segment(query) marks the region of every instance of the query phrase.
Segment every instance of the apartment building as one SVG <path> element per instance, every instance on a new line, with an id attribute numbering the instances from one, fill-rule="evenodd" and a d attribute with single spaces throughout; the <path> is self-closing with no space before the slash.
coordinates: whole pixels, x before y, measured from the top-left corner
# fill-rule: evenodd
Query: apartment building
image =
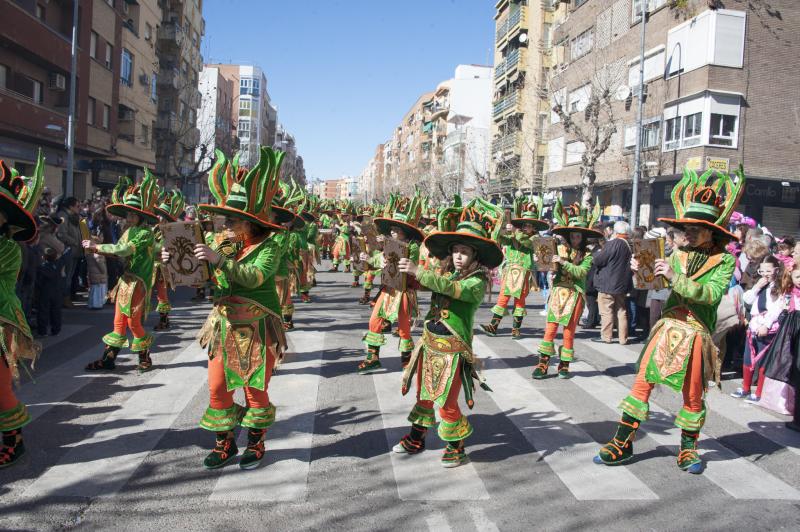
<path id="1" fill-rule="evenodd" d="M 557 0 L 498 0 L 495 6 L 494 94 L 492 100 L 491 154 L 490 171 L 486 192 L 497 200 L 511 201 L 516 190 L 541 192 L 544 187 L 544 161 L 546 157 L 546 147 L 543 143 L 543 130 L 548 111 L 548 87 L 546 81 L 552 58 L 550 30 Z"/>
<path id="2" fill-rule="evenodd" d="M 648 0 L 644 68 L 645 92 L 642 137 L 643 176 L 639 187 L 640 221 L 651 224 L 658 216 L 672 215 L 670 193 L 684 167 L 703 171 L 709 168 L 732 171 L 742 164 L 749 179 L 740 209 L 780 234 L 800 234 L 797 204 L 800 194 L 797 170 L 800 165 L 800 134 L 796 127 L 798 46 L 800 39 L 800 16 L 791 0 L 774 0 L 769 6 L 743 0 L 721 2 L 692 0 L 677 5 L 666 0 Z M 580 125 L 582 112 L 598 87 L 598 77 L 604 78 L 612 94 L 611 115 L 601 126 L 616 128 L 606 153 L 597 161 L 595 194 L 606 207 L 606 217 L 628 216 L 631 206 L 639 80 L 641 5 L 640 0 L 586 0 L 558 8 L 552 37 L 564 61 L 554 65 L 550 83 L 553 88 L 552 105 L 561 104 Z M 558 113 L 551 113 L 548 128 L 547 182 L 569 201 L 577 198 L 585 146 L 563 127 Z"/>
<path id="3" fill-rule="evenodd" d="M 157 29 L 157 50 L 159 69 L 156 83 L 158 107 L 158 119 L 156 123 L 156 171 L 169 185 L 181 187 L 191 202 L 199 200 L 201 177 L 195 158 L 196 151 L 200 141 L 200 133 L 197 127 L 197 112 L 202 103 L 202 96 L 198 88 L 199 74 L 203 67 L 200 44 L 205 31 L 201 0 L 159 0 L 161 11 L 160 25 Z"/>
<path id="4" fill-rule="evenodd" d="M 274 147 L 284 152 L 285 154 L 281 170 L 281 178 L 285 180 L 292 178 L 303 187 L 306 183 L 305 169 L 303 163 L 303 158 L 299 155 L 295 141 L 295 137 L 287 131 L 282 124 L 278 124 L 275 139 Z"/>
<path id="5" fill-rule="evenodd" d="M 206 65 L 200 73 L 198 86 L 201 96 L 201 105 L 198 111 L 197 127 L 200 133 L 200 141 L 195 154 L 195 159 L 201 162 L 200 167 L 205 168 L 212 164 L 214 157 L 214 150 L 219 149 L 228 155 L 238 148 L 238 139 L 236 135 L 236 127 L 232 115 L 232 109 L 234 98 L 234 83 L 229 79 L 225 78 L 219 68 Z"/>

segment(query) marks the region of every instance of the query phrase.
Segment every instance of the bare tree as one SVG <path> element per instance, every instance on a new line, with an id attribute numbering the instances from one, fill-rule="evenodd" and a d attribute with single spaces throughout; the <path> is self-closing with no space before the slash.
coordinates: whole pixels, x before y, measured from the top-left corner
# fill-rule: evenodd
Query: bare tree
<path id="1" fill-rule="evenodd" d="M 551 94 L 555 94 L 552 109 L 559 117 L 564 132 L 583 144 L 584 150 L 581 156 L 580 170 L 581 178 L 581 204 L 587 207 L 591 204 L 596 177 L 596 165 L 603 154 L 607 151 L 618 128 L 618 120 L 614 112 L 615 93 L 622 84 L 626 72 L 624 62 L 603 63 L 603 55 L 595 52 L 593 73 L 588 81 L 584 78 L 571 83 L 563 76 L 555 76 L 551 81 Z M 577 91 L 584 91 L 574 99 L 569 96 Z M 567 87 L 574 88 L 570 94 L 565 91 Z M 553 90 L 552 86 L 557 86 L 559 90 Z"/>

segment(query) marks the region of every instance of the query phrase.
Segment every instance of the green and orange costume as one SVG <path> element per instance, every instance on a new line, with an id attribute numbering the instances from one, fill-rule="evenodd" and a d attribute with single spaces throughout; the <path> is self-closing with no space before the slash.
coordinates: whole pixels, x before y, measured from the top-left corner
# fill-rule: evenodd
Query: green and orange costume
<path id="1" fill-rule="evenodd" d="M 0 213 L 5 220 L 0 226 L 0 432 L 3 436 L 0 445 L 0 468 L 11 466 L 26 453 L 22 437 L 22 428 L 32 420 L 25 405 L 17 399 L 12 386 L 19 377 L 19 366 L 22 360 L 29 360 L 32 364 L 38 357 L 42 347 L 34 339 L 15 291 L 15 287 L 22 263 L 22 251 L 18 242 L 26 242 L 36 238 L 37 228 L 32 213 L 38 205 L 44 182 L 44 159 L 40 149 L 33 177 L 24 177 L 0 160 Z"/>
<path id="2" fill-rule="evenodd" d="M 677 249 L 668 260 L 674 275 L 671 284 L 671 292 L 663 308 L 662 317 L 654 326 L 638 361 L 635 381 L 630 393 L 621 403 L 622 416 L 614 438 L 602 448 L 594 459 L 595 463 L 609 465 L 623 464 L 633 458 L 633 441 L 640 424 L 647 420 L 649 413 L 649 397 L 656 383 L 683 393 L 683 406 L 675 418 L 675 425 L 681 429 L 680 449 L 677 460 L 678 467 L 695 475 L 703 472 L 703 463 L 697 451 L 697 440 L 706 418 L 704 396 L 717 364 L 718 353 L 711 336 L 716 326 L 718 305 L 729 286 L 735 266 L 735 258 L 725 250 L 725 244 L 736 237 L 725 229 L 744 189 L 745 177 L 741 167 L 734 177 L 720 172 L 712 185 L 708 183 L 712 169 L 698 177 L 694 171 L 685 170 L 683 177 L 672 191 L 672 199 L 677 218 L 658 220 L 684 231 L 688 226 L 709 229 L 713 236 L 712 242 L 702 247 Z"/>
<path id="3" fill-rule="evenodd" d="M 279 172 L 283 153 L 262 147 L 258 164 L 250 170 L 238 169 L 218 150 L 217 159 L 209 177 L 209 187 L 217 205 L 199 205 L 204 211 L 242 219 L 264 230 L 262 234 L 222 241 L 215 249 L 223 258 L 214 268 L 214 306 L 199 335 L 200 344 L 208 349 L 209 405 L 200 422 L 200 427 L 216 433 L 216 446 L 203 462 L 207 469 L 223 467 L 239 453 L 232 431 L 239 425 L 248 429 L 248 444 L 239 465 L 245 470 L 257 467 L 264 455 L 264 439 L 267 428 L 274 422 L 276 409 L 269 399 L 268 388 L 273 368 L 286 347 L 275 277 L 280 261 L 280 246 L 268 232 L 283 232 L 283 227 L 273 222 L 272 199 L 278 189 Z M 234 391 L 241 388 L 244 392 L 246 404 L 242 406 L 234 403 Z"/>
<path id="4" fill-rule="evenodd" d="M 167 288 L 165 266 L 161 261 L 161 250 L 163 246 L 163 236 L 158 226 L 154 229 L 155 245 L 154 279 L 153 284 L 156 289 L 157 304 L 156 310 L 159 314 L 159 322 L 153 330 L 166 330 L 170 329 L 169 313 L 172 309 Z M 176 189 L 167 194 L 162 194 L 161 203 L 153 209 L 163 222 L 169 223 L 177 221 L 183 214 L 185 207 L 185 198 L 180 190 Z"/>
<path id="5" fill-rule="evenodd" d="M 115 302 L 114 329 L 103 337 L 105 347 L 102 358 L 86 366 L 86 371 L 113 370 L 119 352 L 130 345 L 131 350 L 139 356 L 137 368 L 141 373 L 153 369 L 150 354 L 153 338 L 143 327 L 143 320 L 147 315 L 154 278 L 155 238 L 151 225 L 158 222 L 154 209 L 158 196 L 158 186 L 155 178 L 146 167 L 141 182 L 134 185 L 128 178 L 122 178 L 112 193 L 112 203 L 105 208 L 109 214 L 124 217 L 129 213 L 136 214 L 140 220 L 139 224 L 126 229 L 116 244 L 100 244 L 95 247 L 100 254 L 116 255 L 126 260 L 124 272 L 109 295 L 109 299 Z M 127 332 L 129 328 L 134 339 L 129 343 Z"/>
<path id="6" fill-rule="evenodd" d="M 443 260 L 451 254 L 453 245 L 462 244 L 471 247 L 475 253 L 473 262 L 463 271 L 453 269 L 441 273 L 419 267 L 416 274 L 417 283 L 433 292 L 431 306 L 425 320 L 422 338 L 404 371 L 401 390 L 404 395 L 414 387 L 413 379 L 416 375 L 417 401 L 408 417 L 412 429 L 392 450 L 397 453 L 414 454 L 424 451 L 426 431 L 436 425 L 435 406 L 439 412 L 438 436 L 447 443 L 442 459 L 443 467 L 455 467 L 467 461 L 464 440 L 473 433 L 473 427 L 458 405 L 459 392 L 463 389 L 467 406 L 471 409 L 474 404 L 473 395 L 477 373 L 475 368 L 476 360 L 472 350 L 474 316 L 482 301 L 489 281 L 485 269 L 497 267 L 502 262 L 502 252 L 496 242 L 490 238 L 486 228 L 499 230 L 503 210 L 480 199 L 471 201 L 464 209 L 443 209 L 441 232 L 434 232 L 424 241 L 431 255 Z"/>

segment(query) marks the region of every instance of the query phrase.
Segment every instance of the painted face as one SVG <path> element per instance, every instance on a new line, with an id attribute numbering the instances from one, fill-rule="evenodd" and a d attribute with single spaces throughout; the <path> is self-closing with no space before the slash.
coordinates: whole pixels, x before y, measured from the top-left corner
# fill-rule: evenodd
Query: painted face
<path id="1" fill-rule="evenodd" d="M 390 236 L 396 240 L 405 241 L 407 238 L 405 231 L 401 227 L 397 226 L 390 226 Z"/>
<path id="2" fill-rule="evenodd" d="M 234 216 L 225 216 L 224 219 L 223 226 L 226 231 L 226 237 L 231 239 L 235 239 L 244 233 L 247 228 L 244 226 L 248 223 Z"/>
<path id="3" fill-rule="evenodd" d="M 571 232 L 569 235 L 570 239 L 570 243 L 573 248 L 578 248 L 580 245 L 583 239 L 583 237 L 582 233 L 578 232 Z"/>
<path id="4" fill-rule="evenodd" d="M 690 226 L 685 229 L 684 233 L 689 246 L 692 247 L 700 247 L 709 243 L 712 241 L 712 230 L 701 227 Z"/>
<path id="5" fill-rule="evenodd" d="M 473 262 L 475 254 L 475 250 L 470 246 L 462 244 L 453 244 L 451 251 L 454 266 L 457 271 L 461 271 L 469 267 L 472 262 Z"/>

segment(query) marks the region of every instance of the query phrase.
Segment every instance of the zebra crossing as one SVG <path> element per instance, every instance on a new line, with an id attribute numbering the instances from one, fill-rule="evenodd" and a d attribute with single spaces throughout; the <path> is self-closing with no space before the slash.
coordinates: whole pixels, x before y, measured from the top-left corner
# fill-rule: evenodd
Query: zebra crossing
<path id="1" fill-rule="evenodd" d="M 579 355 L 588 352 L 613 366 L 636 362 L 636 347 L 595 344 L 578 339 L 571 380 L 532 381 L 529 374 L 538 340 L 532 335 L 517 343 L 506 336 L 490 338 L 477 333 L 473 348 L 483 362 L 483 373 L 493 392 L 477 391 L 475 411 L 483 423 L 475 428 L 485 434 L 480 454 L 491 457 L 445 472 L 438 463 L 442 445 L 432 430 L 428 437 L 428 451 L 413 457 L 389 452 L 408 428 L 407 415 L 414 403 L 414 393 L 400 395 L 399 352 L 390 340 L 381 354 L 386 371 L 355 378 L 357 396 L 376 403 L 385 446 L 364 457 L 364 467 L 390 469 L 392 479 L 375 496 L 418 504 L 423 501 L 464 505 L 463 517 L 477 530 L 494 530 L 501 516 L 489 509 L 504 497 L 492 476 L 491 455 L 498 423 L 510 423 L 527 459 L 541 464 L 527 489 L 534 491 L 553 481 L 565 487 L 569 497 L 558 504 L 603 503 L 607 506 L 667 500 L 672 492 L 659 475 L 643 474 L 658 468 L 648 462 L 651 457 L 659 467 L 669 467 L 668 481 L 679 477 L 673 470 L 678 437 L 669 409 L 657 398 L 651 404 L 653 419 L 645 424 L 641 441 L 659 451 L 641 460 L 641 467 L 600 467 L 590 460 L 604 440 L 575 420 L 564 394 L 574 393 L 590 399 L 585 406 L 610 422 L 616 420 L 618 402 L 629 391 L 626 382 L 603 373 Z M 81 440 L 48 450 L 48 440 L 30 440 L 30 445 L 44 448 L 47 461 L 36 478 L 15 482 L 14 469 L 0 472 L 0 483 L 10 486 L 0 493 L 0 501 L 34 505 L 53 498 L 113 501 L 131 483 L 159 443 L 188 411 L 201 412 L 207 399 L 205 354 L 192 338 L 208 308 L 199 306 L 175 310 L 177 345 L 169 346 L 174 355 L 149 374 L 136 375 L 129 371 L 115 375 L 135 391 L 123 396 Z M 326 457 L 314 454 L 317 411 L 334 406 L 335 397 L 318 393 L 326 378 L 344 382 L 344 376 L 322 376 L 326 352 L 343 339 L 353 351 L 338 361 L 355 367 L 360 357 L 365 310 L 359 315 L 337 316 L 337 324 L 328 329 L 301 328 L 289 334 L 290 352 L 270 383 L 270 398 L 277 408 L 277 422 L 268 434 L 266 462 L 257 470 L 244 472 L 234 466 L 196 478 L 196 496 L 213 508 L 224 509 L 227 504 L 309 504 L 315 499 L 313 460 Z M 700 446 L 708 468 L 685 488 L 699 497 L 712 495 L 722 501 L 767 501 L 780 505 L 800 502 L 800 475 L 795 475 L 800 443 L 794 434 L 780 429 L 782 418 L 755 407 L 747 407 L 711 389 L 709 396 L 709 411 L 740 433 L 752 432 L 780 449 L 770 460 L 789 465 L 786 472 L 740 452 L 723 437 L 703 435 Z M 97 348 L 83 351 L 35 377 L 36 383 L 24 383 L 18 396 L 26 401 L 37 423 L 47 424 L 60 405 L 80 405 L 82 397 L 103 374 L 83 374 L 83 365 L 97 357 Z M 433 511 L 424 517 L 430 530 L 456 529 L 451 512 Z M 87 334 L 87 326 L 66 327 L 61 340 L 45 349 L 66 349 L 72 338 Z M 320 304 L 302 308 L 311 316 L 330 316 L 338 303 L 325 303 L 320 296 Z M 187 452 L 201 456 L 197 443 L 187 443 Z M 332 472 L 333 477 L 345 482 L 347 471 Z M 159 361 L 158 339 L 153 354 Z"/>

